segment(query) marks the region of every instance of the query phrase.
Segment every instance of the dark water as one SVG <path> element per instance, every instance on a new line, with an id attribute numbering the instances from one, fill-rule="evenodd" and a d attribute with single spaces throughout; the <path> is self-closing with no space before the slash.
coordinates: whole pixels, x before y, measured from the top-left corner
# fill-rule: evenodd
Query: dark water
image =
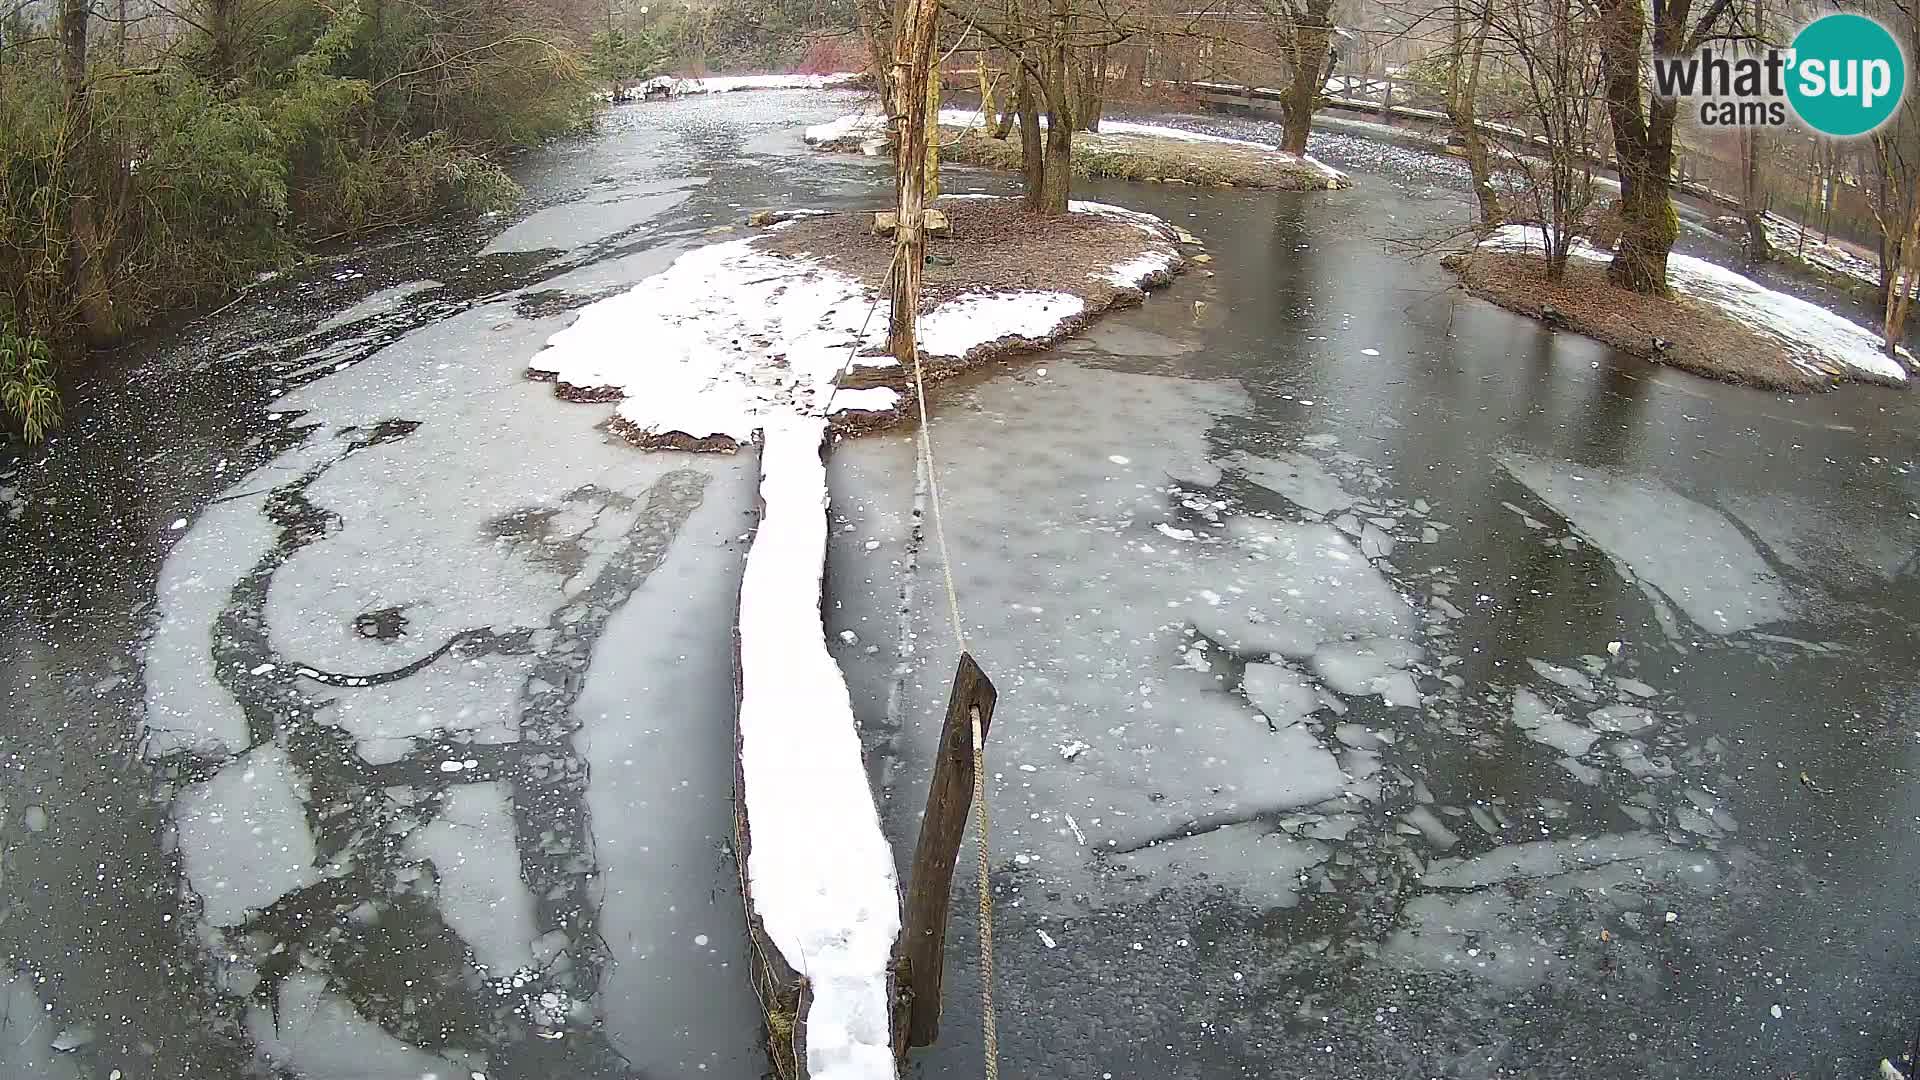
<path id="1" fill-rule="evenodd" d="M 1007 1070 L 1029 1076 L 1865 1075 L 1912 1024 L 1916 567 L 1915 411 L 1907 395 L 1865 388 L 1794 399 L 1723 387 L 1626 359 L 1454 293 L 1438 268 L 1394 256 L 1388 242 L 1444 228 L 1460 197 L 1443 167 L 1327 140 L 1315 151 L 1362 174 L 1349 192 L 1257 195 L 1115 184 L 1084 193 L 1168 216 L 1206 240 L 1214 264 L 1069 346 L 941 392 L 933 428 L 970 645 L 1002 687 L 994 750 L 997 1009 Z M 82 391 L 54 445 L 1 465 L 0 957 L 0 1075 L 35 1077 L 759 1076 L 763 1070 L 730 854 L 732 602 L 752 509 L 753 459 L 638 453 L 599 432 L 606 407 L 563 404 L 519 373 L 574 309 L 639 281 L 758 205 L 859 206 L 885 187 L 871 163 L 807 156 L 793 130 L 845 101 L 772 92 L 617 111 L 603 136 L 528 157 L 525 214 L 404 235 L 270 282 L 233 309 L 137 350 Z M 880 435 L 839 446 L 827 618 L 860 703 L 889 832 L 909 851 L 949 654 L 936 551 L 913 534 L 914 460 L 906 436 Z M 961 885 L 944 1039 L 916 1068 L 924 1076 L 979 1074 L 972 892 Z M 1265 653 L 1232 640 L 1281 631 L 1312 636 L 1294 669 L 1337 703 L 1270 725 L 1245 698 Z M 973 174 L 951 186 L 1005 191 L 1005 179 Z"/>

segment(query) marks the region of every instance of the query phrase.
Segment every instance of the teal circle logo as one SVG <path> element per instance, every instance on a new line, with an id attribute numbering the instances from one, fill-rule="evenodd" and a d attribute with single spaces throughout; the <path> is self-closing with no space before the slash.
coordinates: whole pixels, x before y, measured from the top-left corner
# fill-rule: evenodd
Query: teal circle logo
<path id="1" fill-rule="evenodd" d="M 1835 137 L 1853 137 L 1873 132 L 1890 118 L 1906 96 L 1908 72 L 1905 58 L 1894 36 L 1877 21 L 1859 14 L 1828 14 L 1809 23 L 1793 40 L 1793 67 L 1787 79 L 1787 97 L 1798 117 L 1816 132 Z"/>

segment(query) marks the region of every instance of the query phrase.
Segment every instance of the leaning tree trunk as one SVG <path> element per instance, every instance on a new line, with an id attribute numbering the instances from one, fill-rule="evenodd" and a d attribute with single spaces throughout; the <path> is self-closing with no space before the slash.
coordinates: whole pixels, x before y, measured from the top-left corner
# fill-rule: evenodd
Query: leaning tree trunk
<path id="1" fill-rule="evenodd" d="M 1332 0 L 1309 0 L 1304 18 L 1293 27 L 1292 78 L 1283 101 L 1283 150 L 1303 156 L 1306 152 L 1315 107 L 1325 82 L 1323 75 L 1327 64 L 1331 33 L 1330 13 Z"/>
<path id="2" fill-rule="evenodd" d="M 1455 6 L 1454 17 L 1454 62 L 1452 66 L 1451 91 L 1446 103 L 1447 113 L 1461 141 L 1479 211 L 1479 226 L 1484 231 L 1490 231 L 1502 222 L 1504 215 L 1492 177 L 1488 148 L 1477 121 L 1477 92 L 1484 59 L 1485 47 L 1492 23 L 1491 6 L 1482 8 L 1470 47 L 1467 42 L 1459 7 Z"/>

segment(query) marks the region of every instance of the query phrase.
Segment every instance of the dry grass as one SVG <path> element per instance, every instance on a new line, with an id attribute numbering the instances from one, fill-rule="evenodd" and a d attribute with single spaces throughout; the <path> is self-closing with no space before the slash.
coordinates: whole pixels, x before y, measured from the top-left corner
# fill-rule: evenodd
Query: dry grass
<path id="1" fill-rule="evenodd" d="M 1569 262 L 1563 281 L 1547 281 L 1544 259 L 1536 254 L 1479 251 L 1446 259 L 1470 293 L 1522 314 L 1544 319 L 1547 306 L 1555 310 L 1554 322 L 1627 353 L 1721 381 L 1786 392 L 1826 391 L 1849 379 L 1877 381 L 1861 373 L 1836 368 L 1825 376 L 1811 374 L 1792 361 L 1779 341 L 1744 324 L 1719 309 L 1684 297 L 1661 298 L 1619 289 L 1607 279 L 1605 265 L 1575 260 Z"/>

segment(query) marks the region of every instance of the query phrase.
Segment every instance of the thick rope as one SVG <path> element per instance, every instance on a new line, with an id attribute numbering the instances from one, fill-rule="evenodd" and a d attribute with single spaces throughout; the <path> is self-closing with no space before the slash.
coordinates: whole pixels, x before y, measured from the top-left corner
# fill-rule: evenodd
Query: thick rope
<path id="1" fill-rule="evenodd" d="M 984 739 L 979 710 L 970 709 L 974 762 L 974 784 L 973 801 L 976 812 L 976 836 L 978 875 L 978 927 L 981 950 L 981 988 L 984 1071 L 986 1080 L 999 1080 L 997 1028 L 992 987 L 993 953 L 990 873 L 989 815 L 986 798 L 986 765 Z M 938 477 L 930 436 L 922 360 L 916 347 L 914 359 L 915 390 L 919 416 L 919 452 L 926 473 L 936 541 L 938 547 L 954 635 L 959 651 L 966 652 L 964 627 L 942 519 Z"/>
<path id="2" fill-rule="evenodd" d="M 983 1049 L 986 1080 L 998 1080 L 998 1055 L 997 1030 L 992 989 L 993 968 L 992 907 L 989 873 L 988 814 L 986 799 L 986 763 L 979 711 L 976 707 L 971 711 L 975 774 L 974 801 L 977 811 L 978 894 L 979 898 L 978 920 L 981 945 L 981 980 Z"/>

